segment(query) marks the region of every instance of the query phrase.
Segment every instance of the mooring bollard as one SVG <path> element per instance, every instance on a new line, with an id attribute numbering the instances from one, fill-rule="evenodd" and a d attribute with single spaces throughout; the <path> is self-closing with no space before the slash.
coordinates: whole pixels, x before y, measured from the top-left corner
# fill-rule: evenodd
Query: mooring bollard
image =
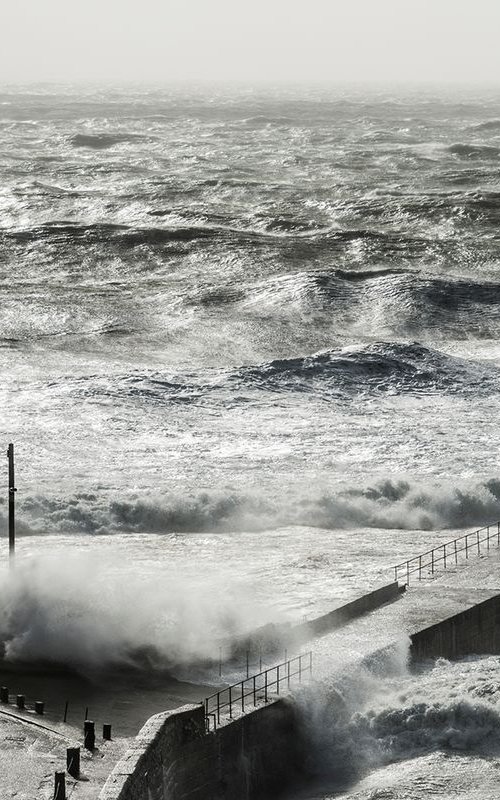
<path id="1" fill-rule="evenodd" d="M 66 793 L 65 772 L 56 772 L 55 775 L 54 796 L 54 800 L 66 800 Z"/>
<path id="2" fill-rule="evenodd" d="M 111 731 L 112 727 L 111 724 L 103 724 L 103 740 L 111 741 Z"/>
<path id="3" fill-rule="evenodd" d="M 44 702 L 42 701 L 35 701 L 35 713 L 39 715 L 43 715 L 44 713 Z"/>
<path id="4" fill-rule="evenodd" d="M 4 686 L 0 687 L 0 701 L 3 703 L 8 703 L 9 701 L 9 691 L 8 687 Z"/>
<path id="5" fill-rule="evenodd" d="M 21 694 L 20 694 L 16 696 L 16 701 L 17 707 L 22 711 L 25 707 L 25 696 Z"/>
<path id="6" fill-rule="evenodd" d="M 95 748 L 95 726 L 94 722 L 89 720 L 85 720 L 84 725 L 84 748 L 92 752 Z"/>
<path id="7" fill-rule="evenodd" d="M 80 747 L 74 747 L 70 748 L 67 748 L 67 771 L 69 775 L 76 779 L 78 779 L 80 775 Z"/>

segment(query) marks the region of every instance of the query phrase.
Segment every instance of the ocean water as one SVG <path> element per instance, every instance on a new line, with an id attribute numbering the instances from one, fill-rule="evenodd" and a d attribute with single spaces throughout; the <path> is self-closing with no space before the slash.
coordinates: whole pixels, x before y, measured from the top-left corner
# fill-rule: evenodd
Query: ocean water
<path id="1" fill-rule="evenodd" d="M 498 228 L 500 217 L 500 100 L 494 91 L 300 88 L 4 86 L 0 88 L 0 394 L 2 441 L 16 443 L 18 558 L 24 568 L 2 581 L 0 626 L 8 658 L 52 658 L 81 666 L 132 659 L 135 648 L 154 647 L 170 665 L 217 654 L 220 639 L 278 618 L 302 619 L 392 577 L 391 565 L 463 530 L 500 519 L 498 435 L 500 372 L 500 299 Z M 411 769 L 430 759 L 440 777 L 444 768 L 429 735 Z M 364 783 L 355 797 L 421 797 L 423 793 L 384 794 L 385 789 Z M 369 767 L 384 783 L 403 761 Z M 0 499 L 0 522 L 5 533 L 6 497 Z M 439 783 L 426 793 L 450 797 Z"/>

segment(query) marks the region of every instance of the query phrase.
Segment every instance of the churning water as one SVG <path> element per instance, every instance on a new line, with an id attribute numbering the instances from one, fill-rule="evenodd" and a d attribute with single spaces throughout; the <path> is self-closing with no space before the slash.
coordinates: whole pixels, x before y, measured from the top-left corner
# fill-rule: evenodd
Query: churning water
<path id="1" fill-rule="evenodd" d="M 134 648 L 153 645 L 172 662 L 213 654 L 216 638 L 282 616 L 324 610 L 341 598 L 391 574 L 387 567 L 451 531 L 499 518 L 498 434 L 500 373 L 500 295 L 498 233 L 500 218 L 500 103 L 495 93 L 337 90 L 322 88 L 81 88 L 4 86 L 0 93 L 0 335 L 2 438 L 17 445 L 19 550 L 27 569 L 3 585 L 1 627 L 11 657 L 51 657 L 92 665 L 96 659 L 127 660 Z M 420 751 L 400 720 L 411 716 L 417 732 L 446 725 L 455 699 L 434 712 L 429 681 L 421 683 L 422 700 L 396 701 L 370 717 L 361 709 L 346 734 L 390 755 L 371 770 L 385 786 L 419 771 L 432 776 L 418 795 L 364 783 L 359 797 L 459 796 L 441 786 L 444 763 L 459 781 L 458 759 L 435 749 L 445 734 L 421 733 L 428 749 Z M 482 698 L 474 729 L 496 724 L 496 708 Z M 462 727 L 454 740 L 471 745 Z M 404 747 L 414 756 L 402 769 Z"/>

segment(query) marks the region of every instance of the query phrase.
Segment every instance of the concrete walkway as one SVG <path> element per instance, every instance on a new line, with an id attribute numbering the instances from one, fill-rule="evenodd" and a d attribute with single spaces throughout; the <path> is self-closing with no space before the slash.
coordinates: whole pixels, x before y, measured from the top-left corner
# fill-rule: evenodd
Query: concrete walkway
<path id="1" fill-rule="evenodd" d="M 81 733 L 67 725 L 60 725 L 51 730 L 43 723 L 30 719 L 29 715 L 1 710 L 0 715 L 0 798 L 22 800 L 52 800 L 54 795 L 54 772 L 66 770 L 66 747 L 81 745 Z M 81 779 L 77 781 L 67 777 L 67 797 L 76 799 L 90 800 L 98 797 L 99 791 L 107 776 L 128 745 L 128 739 L 122 739 L 118 741 L 102 744 L 92 755 L 81 748 Z"/>
<path id="2" fill-rule="evenodd" d="M 433 579 L 412 582 L 405 593 L 398 602 L 385 606 L 349 623 L 346 627 L 311 642 L 310 647 L 314 650 L 315 677 L 325 677 L 354 661 L 358 661 L 381 647 L 395 641 L 401 642 L 402 653 L 408 648 L 410 634 L 441 621 L 500 593 L 500 551 L 492 548 L 489 555 L 475 556 L 453 568 L 436 574 Z"/>

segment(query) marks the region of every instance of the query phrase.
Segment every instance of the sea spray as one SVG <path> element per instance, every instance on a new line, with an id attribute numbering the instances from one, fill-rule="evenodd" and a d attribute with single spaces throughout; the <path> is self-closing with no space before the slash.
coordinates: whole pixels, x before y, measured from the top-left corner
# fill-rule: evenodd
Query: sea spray
<path id="1" fill-rule="evenodd" d="M 193 577 L 179 576 L 174 569 L 148 575 L 140 571 L 134 563 L 124 563 L 123 554 L 117 551 L 104 555 L 56 553 L 44 556 L 18 558 L 14 568 L 4 572 L 0 587 L 0 635 L 6 660 L 12 662 L 50 662 L 85 672 L 121 667 L 161 670 L 218 658 L 220 643 L 236 633 L 268 620 L 267 613 L 243 585 L 226 573 L 222 565 L 218 571 Z"/>

